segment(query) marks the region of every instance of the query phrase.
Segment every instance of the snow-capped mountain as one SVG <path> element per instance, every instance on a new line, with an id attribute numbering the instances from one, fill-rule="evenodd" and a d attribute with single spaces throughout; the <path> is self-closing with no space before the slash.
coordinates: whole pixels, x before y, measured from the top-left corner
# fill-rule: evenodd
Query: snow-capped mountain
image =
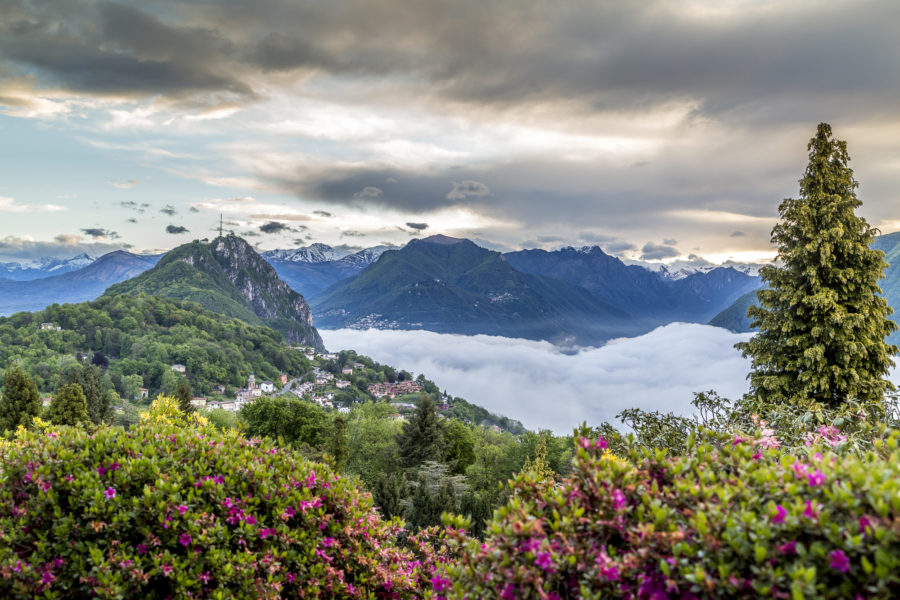
<path id="1" fill-rule="evenodd" d="M 358 252 L 346 256 L 339 260 L 346 263 L 364 267 L 375 262 L 385 251 L 393 249 L 398 249 L 394 247 L 382 245 L 364 249 Z"/>
<path id="2" fill-rule="evenodd" d="M 4 279 L 21 281 L 37 279 L 61 274 L 77 270 L 92 264 L 96 259 L 85 253 L 82 253 L 76 256 L 68 258 L 46 257 L 29 261 L 0 262 L 0 279 Z"/>
<path id="3" fill-rule="evenodd" d="M 336 249 L 324 243 L 314 243 L 308 246 L 292 249 L 280 249 L 263 252 L 262 255 L 267 261 L 275 260 L 296 263 L 318 263 L 336 261 L 352 253 L 342 249 Z"/>
<path id="4" fill-rule="evenodd" d="M 754 277 L 758 275 L 760 268 L 767 265 L 763 263 L 743 263 L 730 260 L 720 264 L 715 264 L 701 257 L 695 257 L 687 259 L 682 259 L 669 263 L 628 259 L 622 259 L 625 264 L 638 266 L 655 273 L 668 280 L 676 281 L 698 273 L 708 273 L 717 268 L 730 268 L 747 275 Z"/>

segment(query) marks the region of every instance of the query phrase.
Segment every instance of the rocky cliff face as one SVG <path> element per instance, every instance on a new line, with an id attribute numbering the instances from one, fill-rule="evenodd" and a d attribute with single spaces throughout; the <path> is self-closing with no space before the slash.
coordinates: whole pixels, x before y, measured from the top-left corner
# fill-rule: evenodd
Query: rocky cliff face
<path id="1" fill-rule="evenodd" d="M 274 269 L 242 238 L 231 235 L 205 243 L 197 241 L 176 248 L 166 254 L 156 267 L 133 279 L 109 288 L 105 294 L 131 294 L 146 293 L 197 302 L 207 309 L 241 319 L 253 325 L 266 325 L 280 332 L 288 342 L 323 348 L 323 343 L 314 326 L 311 310 L 303 297 L 278 278 Z"/>

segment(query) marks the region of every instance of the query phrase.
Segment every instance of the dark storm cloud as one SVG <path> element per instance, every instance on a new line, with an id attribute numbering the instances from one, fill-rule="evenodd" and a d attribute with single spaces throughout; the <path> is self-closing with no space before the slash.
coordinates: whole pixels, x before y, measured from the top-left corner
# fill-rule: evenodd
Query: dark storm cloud
<path id="1" fill-rule="evenodd" d="M 180 234 L 187 233 L 189 230 L 183 226 L 167 225 L 165 231 L 169 234 Z"/>
<path id="2" fill-rule="evenodd" d="M 370 79 L 374 76 L 418 86 L 431 99 L 499 107 L 577 99 L 586 113 L 599 109 L 647 107 L 675 100 L 697 99 L 697 113 L 725 115 L 737 110 L 761 120 L 797 119 L 808 100 L 821 98 L 826 104 L 856 99 L 852 109 L 862 115 L 880 100 L 872 91 L 897 92 L 895 28 L 900 16 L 900 4 L 890 0 L 755 7 L 750 3 L 740 10 L 711 4 L 706 13 L 694 6 L 660 0 L 637 3 L 580 2 L 542 3 L 460 1 L 435 7 L 434 3 L 397 0 L 299 3 L 289 0 L 200 2 L 92 2 L 34 3 L 10 0 L 0 17 L 0 54 L 23 75 L 36 75 L 45 84 L 97 95 L 192 97 L 201 103 L 246 102 L 257 97 L 253 87 L 261 71 L 275 83 L 288 74 Z M 777 116 L 770 109 L 777 103 L 780 107 Z"/>
<path id="3" fill-rule="evenodd" d="M 407 222 L 405 226 L 418 231 L 426 230 L 429 226 L 428 223 Z"/>
<path id="4" fill-rule="evenodd" d="M 116 239 L 120 237 L 118 233 L 110 230 L 99 228 L 85 228 L 81 229 L 82 233 L 92 238 L 97 239 L 101 238 L 110 239 Z"/>
<path id="5" fill-rule="evenodd" d="M 169 216 L 173 216 L 178 213 L 174 206 L 170 205 L 167 205 L 161 209 L 160 208 L 160 212 L 165 214 Z"/>
<path id="6" fill-rule="evenodd" d="M 663 244 L 658 244 L 651 242 L 647 242 L 641 250 L 641 260 L 655 260 L 680 256 L 680 252 L 675 248 L 671 246 Z"/>
<path id="7" fill-rule="evenodd" d="M 291 227 L 284 223 L 276 221 L 269 221 L 259 227 L 260 231 L 267 234 L 276 234 L 281 233 L 285 231 L 292 231 Z"/>
<path id="8" fill-rule="evenodd" d="M 199 213 L 200 211 L 199 209 L 193 206 L 192 205 L 189 209 L 189 212 L 194 213 Z"/>
<path id="9" fill-rule="evenodd" d="M 734 238 L 738 237 L 742 237 L 747 236 L 745 232 L 738 230 L 734 230 L 730 235 L 730 237 Z"/>
<path id="10" fill-rule="evenodd" d="M 333 217 L 333 214 L 327 211 L 321 210 L 315 210 L 317 211 L 313 211 L 313 214 L 326 218 L 330 218 Z"/>

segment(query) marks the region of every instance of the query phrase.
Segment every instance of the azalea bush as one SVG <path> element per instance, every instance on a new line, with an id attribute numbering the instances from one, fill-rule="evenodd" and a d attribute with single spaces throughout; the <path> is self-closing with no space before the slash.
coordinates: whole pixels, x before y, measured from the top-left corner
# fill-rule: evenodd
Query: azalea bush
<path id="1" fill-rule="evenodd" d="M 436 567 L 445 557 L 433 548 L 448 549 L 443 531 L 432 530 L 407 538 L 399 520 L 383 521 L 356 484 L 267 441 L 243 438 L 236 432 L 221 432 L 196 415 L 184 416 L 173 399 L 160 399 L 132 430 L 102 427 L 91 434 L 80 428 L 39 426 L 35 431 L 19 430 L 14 439 L 0 446 L 0 598 L 132 597 L 137 598 L 414 598 L 431 585 Z"/>
<path id="2" fill-rule="evenodd" d="M 572 474 L 556 486 L 524 474 L 511 483 L 511 501 L 496 513 L 484 542 L 459 540 L 468 550 L 432 584 L 432 593 L 439 598 L 561 599 L 566 598 L 797 598 L 900 598 L 900 458 L 896 433 L 875 438 L 868 453 L 843 452 L 831 429 L 800 450 L 786 451 L 771 430 L 748 436 L 724 436 L 708 431 L 686 437 L 682 456 L 671 456 L 665 451 L 631 443 L 623 456 L 611 457 L 603 439 L 581 438 Z"/>

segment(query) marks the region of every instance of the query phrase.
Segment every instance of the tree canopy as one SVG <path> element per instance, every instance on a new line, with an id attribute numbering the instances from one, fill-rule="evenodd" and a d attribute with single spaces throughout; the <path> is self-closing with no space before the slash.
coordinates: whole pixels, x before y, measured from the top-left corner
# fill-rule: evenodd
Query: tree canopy
<path id="1" fill-rule="evenodd" d="M 751 394 L 762 402 L 816 401 L 835 408 L 849 399 L 864 401 L 880 400 L 894 386 L 884 378 L 893 362 L 890 357 L 897 353 L 897 347 L 886 343 L 884 338 L 898 328 L 888 317 L 892 312 L 877 286 L 886 266 L 883 253 L 870 247 L 878 231 L 854 213 L 861 204 L 855 193 L 858 185 L 850 168 L 846 142 L 834 139 L 830 125 L 822 123 L 809 143 L 809 163 L 800 182 L 800 198 L 784 200 L 779 208 L 781 220 L 772 231 L 772 242 L 777 245 L 780 266 L 765 266 L 760 273 L 767 287 L 757 292 L 760 305 L 748 308 L 748 315 L 761 332 L 749 341 L 736 345 L 752 361 Z"/>

